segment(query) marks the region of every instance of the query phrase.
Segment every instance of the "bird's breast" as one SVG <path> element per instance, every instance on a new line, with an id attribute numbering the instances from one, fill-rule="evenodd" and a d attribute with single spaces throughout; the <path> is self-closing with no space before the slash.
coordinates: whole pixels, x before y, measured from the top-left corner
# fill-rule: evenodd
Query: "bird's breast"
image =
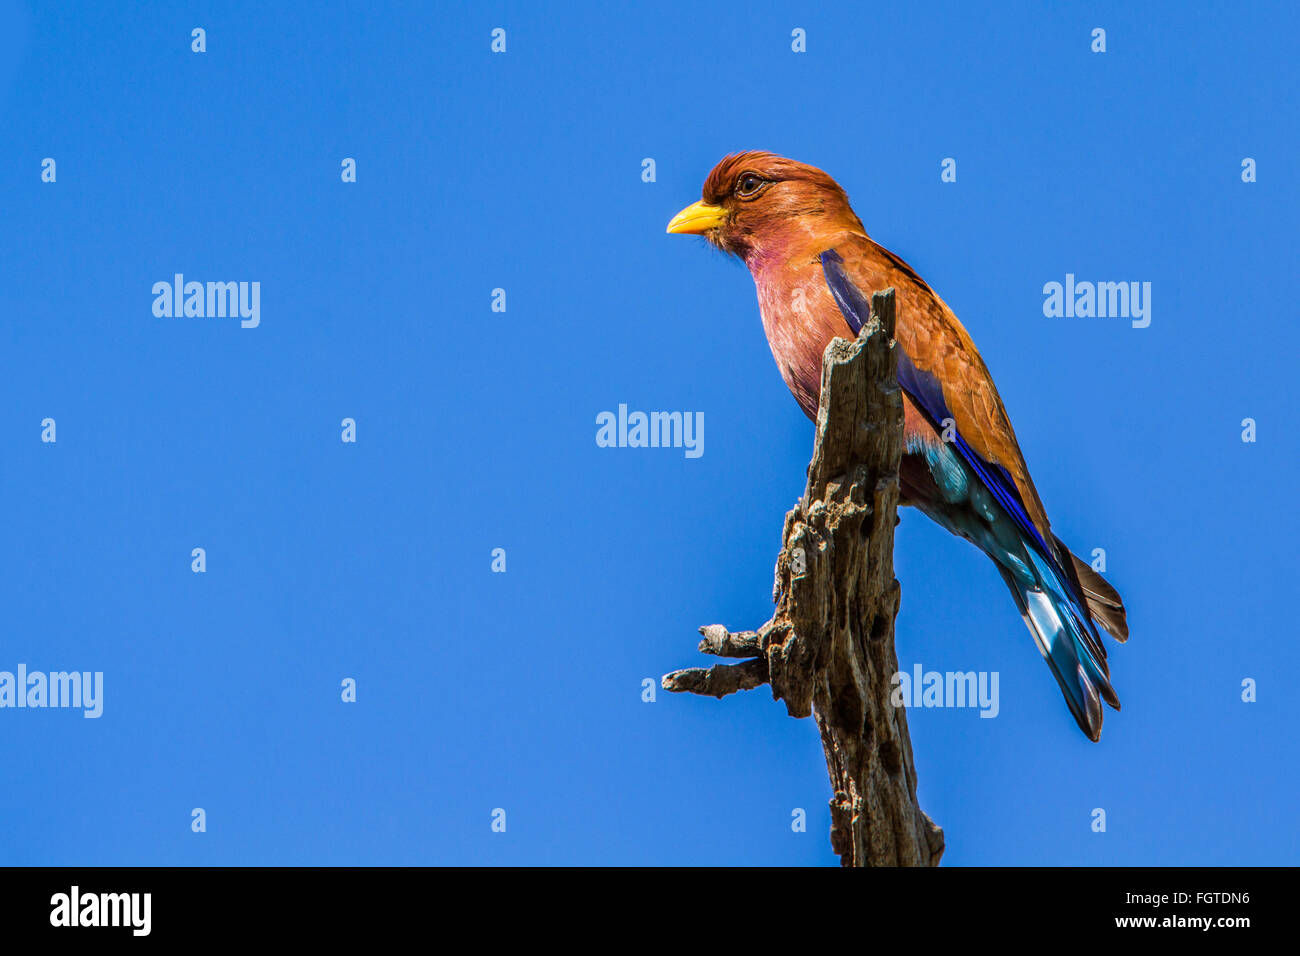
<path id="1" fill-rule="evenodd" d="M 783 266 L 756 271 L 754 276 L 763 326 L 769 346 L 785 383 L 807 416 L 815 421 L 819 400 L 822 359 L 826 347 L 835 336 L 851 338 L 851 331 L 826 286 L 819 261 L 814 258 L 805 263 L 788 263 Z"/>

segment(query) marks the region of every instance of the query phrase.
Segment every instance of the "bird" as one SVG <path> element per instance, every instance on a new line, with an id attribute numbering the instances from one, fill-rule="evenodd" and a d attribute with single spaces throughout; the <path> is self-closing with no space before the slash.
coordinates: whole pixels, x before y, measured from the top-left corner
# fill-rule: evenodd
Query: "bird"
<path id="1" fill-rule="evenodd" d="M 1098 626 L 1122 644 L 1128 637 L 1126 610 L 1117 590 L 1055 535 L 989 370 L 967 331 L 947 304 L 903 259 L 870 238 L 841 186 L 821 169 L 765 151 L 746 151 L 725 156 L 704 181 L 701 200 L 683 209 L 668 222 L 667 233 L 702 236 L 713 246 L 744 261 L 755 282 L 762 324 L 779 372 L 804 413 L 816 422 L 824 350 L 834 337 L 855 337 L 869 316 L 870 295 L 893 287 L 896 299 L 895 341 L 904 415 L 904 445 L 899 474 L 900 503 L 914 507 L 951 533 L 970 541 L 993 560 L 1081 730 L 1093 742 L 1100 740 L 1104 703 L 1120 710 Z"/>

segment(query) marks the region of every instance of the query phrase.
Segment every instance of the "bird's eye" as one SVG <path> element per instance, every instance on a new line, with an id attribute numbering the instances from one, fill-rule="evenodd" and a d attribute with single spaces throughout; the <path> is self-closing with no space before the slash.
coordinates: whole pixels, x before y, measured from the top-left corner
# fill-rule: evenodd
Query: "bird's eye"
<path id="1" fill-rule="evenodd" d="M 761 190 L 767 181 L 755 173 L 748 172 L 741 175 L 737 181 L 736 190 L 737 195 L 741 197 L 751 197 Z"/>

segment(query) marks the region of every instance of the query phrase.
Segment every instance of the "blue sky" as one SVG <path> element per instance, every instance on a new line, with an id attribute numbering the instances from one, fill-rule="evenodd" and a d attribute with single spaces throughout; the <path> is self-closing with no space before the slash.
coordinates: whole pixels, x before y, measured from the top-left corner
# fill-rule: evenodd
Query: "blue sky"
<path id="1" fill-rule="evenodd" d="M 946 864 L 1294 864 L 1299 751 L 1286 702 L 1300 657 L 1293 614 L 1296 312 L 1294 6 L 1189 4 L 823 5 L 691 4 L 0 4 L 0 201 L 4 209 L 0 407 L 0 602 L 7 609 L 0 669 L 103 671 L 105 713 L 0 709 L 0 864 L 831 864 L 826 768 L 813 722 L 791 720 L 765 689 L 723 700 L 640 694 L 643 679 L 698 662 L 696 626 L 754 627 L 766 620 L 783 517 L 801 492 L 813 434 L 772 363 L 744 266 L 663 228 L 726 152 L 764 147 L 822 167 L 840 181 L 872 236 L 907 259 L 961 316 L 992 370 L 1057 533 L 1081 555 L 1100 547 L 1129 608 L 1132 640 L 1109 655 L 1123 712 L 1108 714 L 1100 745 L 1079 733 L 992 563 L 918 514 L 904 513 L 896 548 L 900 665 L 1000 673 L 1000 716 L 942 708 L 908 712 L 923 806 L 947 832 Z M 704 412 L 706 453 L 596 447 L 595 415 L 618 408 Z M 153 316 L 151 286 L 178 273 L 202 281 L 260 281 L 261 323 Z M 1152 321 L 1044 318 L 1042 285 L 1065 278 L 1152 282 Z M 342 158 L 357 159 L 357 183 L 340 182 Z M 506 548 L 507 573 L 491 573 L 491 549 Z M 190 52 L 192 28 L 206 29 L 207 53 Z M 191 573 L 192 548 L 206 548 L 207 572 Z M 489 52 L 494 27 L 507 30 L 506 53 Z M 957 159 L 957 183 L 939 181 L 945 157 Z M 791 832 L 792 809 L 808 811 L 807 833 Z M 194 807 L 207 811 L 207 833 L 190 832 Z M 1258 182 L 1241 182 L 1243 158 L 1257 160 Z M 1240 701 L 1244 678 L 1258 681 L 1258 702 Z M 1106 53 L 1090 52 L 1093 28 L 1107 30 Z M 344 677 L 357 680 L 357 702 L 339 700 Z M 807 53 L 790 51 L 793 28 L 807 31 Z M 357 443 L 339 440 L 345 417 L 357 421 Z M 57 182 L 41 182 L 43 158 L 57 160 Z M 44 418 L 56 419 L 57 443 L 40 441 Z M 491 832 L 492 809 L 506 809 L 506 833 Z M 491 311 L 492 289 L 506 289 L 507 312 Z"/>

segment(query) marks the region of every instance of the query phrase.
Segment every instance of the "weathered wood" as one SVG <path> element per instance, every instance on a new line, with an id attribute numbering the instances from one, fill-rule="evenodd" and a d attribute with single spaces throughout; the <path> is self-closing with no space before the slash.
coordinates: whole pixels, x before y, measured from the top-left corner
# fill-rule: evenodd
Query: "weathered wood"
<path id="1" fill-rule="evenodd" d="M 753 657 L 745 663 L 675 671 L 662 678 L 665 690 L 721 696 L 767 683 L 792 717 L 814 716 L 821 734 L 831 782 L 831 844 L 845 866 L 937 865 L 944 847 L 942 830 L 920 809 L 916 797 L 916 775 L 904 708 L 891 704 L 892 678 L 898 669 L 893 637 L 900 592 L 893 573 L 892 556 L 899 493 L 898 472 L 902 448 L 902 398 L 897 384 L 893 289 L 873 296 L 871 318 L 854 341 L 833 339 L 824 356 L 816 439 L 804 495 L 786 517 L 774 588 L 775 615 L 757 631 L 731 633 L 719 624 L 701 628 L 700 651 L 724 657 Z"/>

